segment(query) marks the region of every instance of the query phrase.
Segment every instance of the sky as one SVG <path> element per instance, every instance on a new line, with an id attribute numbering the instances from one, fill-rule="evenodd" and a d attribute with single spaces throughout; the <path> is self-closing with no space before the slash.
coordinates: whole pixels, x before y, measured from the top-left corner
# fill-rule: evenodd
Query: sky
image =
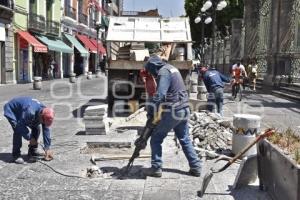
<path id="1" fill-rule="evenodd" d="M 165 17 L 175 17 L 180 16 L 185 14 L 184 7 L 184 0 L 124 0 L 124 11 L 148 11 L 146 10 L 158 8 L 159 12 L 159 14 Z"/>

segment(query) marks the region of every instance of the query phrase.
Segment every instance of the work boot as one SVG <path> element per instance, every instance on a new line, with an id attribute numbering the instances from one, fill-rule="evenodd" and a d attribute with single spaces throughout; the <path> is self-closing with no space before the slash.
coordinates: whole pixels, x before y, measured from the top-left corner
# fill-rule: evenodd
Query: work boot
<path id="1" fill-rule="evenodd" d="M 201 168 L 190 168 L 189 172 L 192 176 L 199 177 L 201 176 Z"/>
<path id="2" fill-rule="evenodd" d="M 24 164 L 25 163 L 23 158 L 20 156 L 14 156 L 13 158 L 13 162 L 17 164 Z"/>
<path id="3" fill-rule="evenodd" d="M 37 146 L 38 145 L 28 145 L 29 149 L 28 150 L 28 155 L 29 159 L 31 157 L 40 157 L 45 156 L 45 153 L 40 151 L 39 150 Z"/>
<path id="4" fill-rule="evenodd" d="M 143 171 L 143 174 L 146 176 L 157 177 L 161 177 L 162 175 L 162 170 L 161 168 L 157 168 L 151 167 L 152 168 L 148 168 Z"/>

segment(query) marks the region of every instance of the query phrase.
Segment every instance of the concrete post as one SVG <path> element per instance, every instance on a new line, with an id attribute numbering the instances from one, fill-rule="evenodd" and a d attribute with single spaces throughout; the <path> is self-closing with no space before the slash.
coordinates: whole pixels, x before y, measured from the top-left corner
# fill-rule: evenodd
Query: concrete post
<path id="1" fill-rule="evenodd" d="M 83 75 L 87 75 L 89 68 L 88 69 L 89 61 L 88 63 L 89 59 L 89 56 L 91 55 L 86 56 L 88 57 L 84 57 L 83 62 L 84 62 L 84 66 Z"/>
<path id="2" fill-rule="evenodd" d="M 233 117 L 233 125 L 235 129 L 235 132 L 233 133 L 232 142 L 232 150 L 233 154 L 237 154 L 246 146 L 255 139 L 260 127 L 261 117 L 257 116 L 258 115 L 242 114 L 235 114 Z M 255 155 L 257 154 L 256 146 L 254 146 L 248 150 L 244 155 L 244 156 Z"/>
<path id="3" fill-rule="evenodd" d="M 197 88 L 198 93 L 197 94 L 197 99 L 200 100 L 206 101 L 207 99 L 207 90 L 202 79 L 200 81 L 199 79 L 199 84 Z"/>
<path id="4" fill-rule="evenodd" d="M 74 72 L 74 53 L 70 55 L 70 63 L 69 70 L 69 74 L 73 74 Z"/>
<path id="5" fill-rule="evenodd" d="M 32 45 L 28 45 L 28 80 L 29 82 L 33 82 L 33 72 L 32 74 L 33 70 L 33 67 L 32 64 L 33 66 L 32 61 L 33 63 L 32 56 L 33 52 L 32 51 Z M 19 60 L 19 66 L 21 65 L 20 61 L 20 57 Z M 20 70 L 20 67 L 19 68 Z"/>
<path id="6" fill-rule="evenodd" d="M 59 59 L 60 73 L 60 77 L 62 80 L 63 76 L 63 55 L 61 51 L 59 54 Z"/>

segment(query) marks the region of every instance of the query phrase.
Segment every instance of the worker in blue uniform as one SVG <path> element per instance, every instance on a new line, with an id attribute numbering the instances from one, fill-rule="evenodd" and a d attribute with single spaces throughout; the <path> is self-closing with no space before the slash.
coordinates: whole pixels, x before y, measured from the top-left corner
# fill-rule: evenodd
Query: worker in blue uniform
<path id="1" fill-rule="evenodd" d="M 182 149 L 188 161 L 190 168 L 189 173 L 194 176 L 201 176 L 202 163 L 195 151 L 189 136 L 189 129 L 188 122 L 190 114 L 189 99 L 183 79 L 178 69 L 162 60 L 158 55 L 152 55 L 145 65 L 145 69 L 153 76 L 157 79 L 157 91 L 154 97 L 151 99 L 147 115 L 150 118 L 154 118 L 155 113 L 157 112 L 160 106 L 164 109 L 160 120 L 154 129 L 152 133 L 150 142 L 152 154 L 151 163 L 151 168 L 145 170 L 144 173 L 147 176 L 161 177 L 163 164 L 162 159 L 162 144 L 164 139 L 172 129 L 173 129 L 182 147 Z"/>
<path id="2" fill-rule="evenodd" d="M 40 156 L 44 156 L 44 160 L 52 160 L 53 158 L 52 152 L 50 150 L 51 143 L 50 132 L 49 128 L 53 122 L 54 116 L 54 112 L 51 108 L 47 107 L 37 100 L 30 97 L 17 97 L 7 102 L 4 106 L 4 115 L 7 119 L 11 126 L 13 130 L 13 143 L 12 154 L 14 163 L 23 164 L 25 160 L 21 157 L 22 137 L 29 141 L 28 150 L 28 154 L 29 158 L 34 157 Z M 40 126 L 41 124 L 43 135 L 43 141 L 45 153 L 40 153 L 38 150 L 38 140 L 40 133 Z M 31 129 L 31 132 L 28 130 Z"/>

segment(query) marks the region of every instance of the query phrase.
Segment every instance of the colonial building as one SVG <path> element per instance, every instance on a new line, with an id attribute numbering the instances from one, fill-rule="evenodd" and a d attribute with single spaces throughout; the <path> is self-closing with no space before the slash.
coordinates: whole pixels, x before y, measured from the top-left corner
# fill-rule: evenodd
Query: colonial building
<path id="1" fill-rule="evenodd" d="M 3 0 L 1 1 L 0 2 L 0 84 L 14 83 L 15 77 L 14 79 L 13 57 L 13 27 L 12 23 L 13 15 L 13 10 L 14 6 L 12 0 Z"/>

